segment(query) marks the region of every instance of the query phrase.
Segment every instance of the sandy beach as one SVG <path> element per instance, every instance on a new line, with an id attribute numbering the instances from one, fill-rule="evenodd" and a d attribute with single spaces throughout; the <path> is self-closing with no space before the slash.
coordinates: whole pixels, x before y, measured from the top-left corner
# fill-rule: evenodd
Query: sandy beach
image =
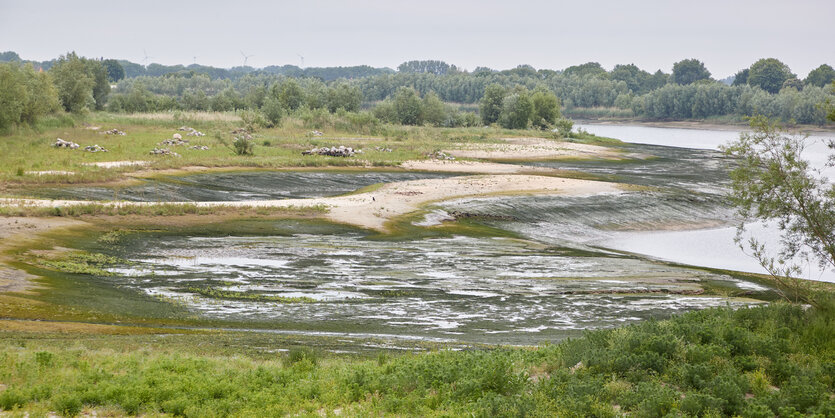
<path id="1" fill-rule="evenodd" d="M 501 194 L 549 193 L 553 194 L 586 195 L 620 190 L 617 184 L 604 182 L 525 174 L 495 174 L 436 179 L 428 179 L 389 183 L 373 191 L 352 195 L 325 198 L 213 202 L 168 202 L 176 204 L 194 204 L 205 207 L 218 206 L 267 207 L 290 207 L 303 208 L 323 205 L 329 209 L 325 217 L 334 221 L 386 232 L 386 222 L 419 209 L 423 204 L 461 197 Z M 1 199 L 0 204 L 46 207 L 61 207 L 90 204 L 88 201 L 25 199 Z M 114 201 L 99 203 L 107 205 L 151 205 L 155 203 Z"/>
<path id="2" fill-rule="evenodd" d="M 469 144 L 459 148 L 443 150 L 448 154 L 461 158 L 490 159 L 497 160 L 528 160 L 570 158 L 619 158 L 618 152 L 610 148 L 601 146 L 553 140 L 533 137 L 524 137 L 522 138 L 501 138 L 504 143 L 490 144 Z"/>

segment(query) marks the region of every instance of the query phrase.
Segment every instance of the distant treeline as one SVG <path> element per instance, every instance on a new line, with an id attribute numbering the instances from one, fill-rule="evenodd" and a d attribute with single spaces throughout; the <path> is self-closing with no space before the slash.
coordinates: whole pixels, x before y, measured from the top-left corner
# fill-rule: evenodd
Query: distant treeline
<path id="1" fill-rule="evenodd" d="M 49 62 L 46 78 L 53 80 L 64 110 L 74 112 L 90 109 L 105 109 L 117 112 L 137 112 L 175 110 L 208 110 L 217 111 L 258 110 L 278 121 L 280 116 L 301 109 L 316 109 L 357 111 L 363 107 L 384 106 L 372 113 L 384 121 L 430 122 L 440 126 L 472 125 L 477 121 L 488 124 L 509 120 L 485 114 L 486 91 L 500 89 L 523 109 L 536 92 L 554 95 L 566 115 L 610 114 L 648 119 L 702 119 L 716 117 L 736 118 L 760 114 L 787 122 L 825 124 L 829 103 L 835 103 L 835 71 L 830 65 L 822 64 L 801 81 L 784 63 L 772 58 L 759 60 L 726 80 L 716 82 L 700 60 L 688 59 L 675 63 L 671 73 L 645 71 L 632 64 L 615 66 L 610 72 L 595 62 L 572 66 L 560 71 L 535 69 L 525 65 L 501 72 L 480 66 L 470 73 L 441 61 L 410 61 L 399 65 L 398 71 L 361 66 L 302 69 L 294 66 L 268 67 L 258 70 L 243 66 L 227 70 L 193 65 L 165 67 L 154 63 L 146 67 L 124 61 L 81 58 L 72 53 Z M 409 96 L 404 89 L 416 91 L 416 97 L 431 109 L 431 117 L 394 117 L 390 111 L 396 95 Z M 0 53 L 0 60 L 13 60 L 0 75 L 43 70 L 47 65 L 24 67 L 15 52 Z M 478 117 L 468 116 L 459 107 L 474 109 L 477 104 L 481 111 Z M 7 125 L 34 118 L 19 116 L 4 117 Z M 115 82 L 117 87 L 111 94 L 109 84 Z M 532 117 L 527 119 L 529 124 L 538 125 Z M 438 108 L 436 101 L 448 103 Z M 138 67 L 147 75 L 139 75 Z"/>
<path id="2" fill-rule="evenodd" d="M 297 78 L 315 78 L 325 81 L 333 81 L 341 78 L 352 79 L 394 73 L 395 70 L 388 68 L 376 68 L 365 65 L 342 67 L 320 67 L 302 68 L 294 65 L 270 66 L 258 69 L 248 66 L 240 66 L 227 69 L 196 64 L 186 65 L 164 65 L 156 63 L 152 63 L 146 66 L 125 60 L 100 60 L 107 61 L 113 61 L 121 67 L 121 74 L 114 77 L 112 81 L 116 82 L 124 78 L 131 78 L 145 76 L 155 77 L 173 74 L 188 76 L 198 74 L 204 74 L 213 79 L 236 79 L 251 74 L 257 74 L 282 75 Z M 49 70 L 58 60 L 40 61 L 23 60 L 18 54 L 12 51 L 0 52 L 0 62 L 10 62 L 14 61 L 31 64 L 37 69 Z"/>

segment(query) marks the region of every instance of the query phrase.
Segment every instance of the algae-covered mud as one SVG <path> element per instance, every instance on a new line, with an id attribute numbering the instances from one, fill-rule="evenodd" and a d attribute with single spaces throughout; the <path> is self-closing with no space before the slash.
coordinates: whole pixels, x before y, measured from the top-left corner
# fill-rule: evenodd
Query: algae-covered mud
<path id="1" fill-rule="evenodd" d="M 667 317 L 679 311 L 750 302 L 706 292 L 704 288 L 722 289 L 723 294 L 751 294 L 766 289 L 725 275 L 654 263 L 610 253 L 584 253 L 565 248 L 545 246 L 512 238 L 452 236 L 407 240 L 376 240 L 357 230 L 305 232 L 306 224 L 284 221 L 279 224 L 285 234 L 273 236 L 206 236 L 139 233 L 124 237 L 113 254 L 130 262 L 112 267 L 111 285 L 179 303 L 203 318 L 250 324 L 256 328 L 274 328 L 312 334 L 335 332 L 372 337 L 389 337 L 462 343 L 535 344 L 579 334 L 580 330 L 614 326 L 651 318 Z"/>
<path id="2" fill-rule="evenodd" d="M 189 201 L 201 202 L 222 201 L 270 200 L 281 199 L 325 197 L 348 193 L 373 184 L 422 179 L 447 178 L 450 174 L 423 172 L 396 172 L 374 171 L 363 172 L 317 171 L 244 171 L 233 172 L 198 174 L 179 176 L 166 176 L 143 180 L 140 184 L 125 186 L 67 186 L 27 190 L 25 194 L 36 197 L 58 199 L 97 200 L 120 200 L 150 202 Z"/>
<path id="3" fill-rule="evenodd" d="M 619 159 L 545 160 L 489 165 L 512 168 L 512 174 L 483 173 L 468 179 L 474 183 L 488 183 L 498 178 L 528 179 L 527 194 L 508 190 L 486 195 L 462 188 L 388 218 L 384 214 L 399 202 L 432 193 L 406 180 L 429 179 L 434 187 L 450 186 L 449 174 L 422 172 L 290 171 L 206 173 L 175 177 L 159 177 L 124 188 L 66 187 L 46 190 L 53 197 L 92 199 L 230 201 L 316 197 L 343 194 L 374 184 L 388 183 L 380 189 L 347 198 L 370 201 L 380 206 L 371 213 L 349 212 L 350 216 L 376 216 L 388 223 L 374 232 L 318 220 L 262 220 L 195 226 L 126 229 L 108 239 L 61 242 L 120 261 L 107 263 L 87 276 L 75 275 L 71 278 L 117 301 L 122 296 L 126 306 L 168 326 L 230 329 L 340 338 L 418 341 L 430 343 L 531 345 L 564 339 L 589 329 L 604 328 L 715 306 L 738 306 L 773 299 L 773 292 L 743 275 L 702 268 L 715 267 L 754 271 L 746 255 L 723 250 L 734 261 L 728 265 L 714 265 L 716 257 L 680 248 L 735 248 L 731 238 L 710 233 L 695 239 L 640 243 L 652 234 L 727 231 L 738 221 L 725 197 L 731 163 L 718 150 L 657 145 L 649 144 L 617 144 Z M 580 181 L 561 183 L 544 193 L 543 184 L 556 178 L 518 175 L 527 168 L 550 168 L 549 175 L 571 170 L 610 182 L 588 182 L 582 193 L 564 193 Z M 396 185 L 388 199 L 380 191 Z M 85 301 L 82 306 L 96 306 L 96 301 Z M 110 309 L 123 316 L 126 309 Z"/>

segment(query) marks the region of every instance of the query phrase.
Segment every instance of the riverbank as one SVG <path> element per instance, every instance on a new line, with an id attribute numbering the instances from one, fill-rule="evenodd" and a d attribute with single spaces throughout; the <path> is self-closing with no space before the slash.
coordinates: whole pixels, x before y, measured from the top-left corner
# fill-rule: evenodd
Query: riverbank
<path id="1" fill-rule="evenodd" d="M 173 207 L 184 206 L 209 209 L 215 208 L 232 209 L 241 207 L 250 209 L 271 208 L 298 210 L 325 208 L 323 216 L 330 220 L 383 232 L 387 232 L 387 223 L 416 210 L 428 203 L 463 197 L 509 194 L 545 193 L 577 196 L 620 191 L 619 187 L 614 183 L 524 174 L 494 174 L 489 175 L 417 180 L 384 184 L 372 191 L 344 196 L 328 198 L 270 200 L 229 201 L 225 202 L 166 202 L 162 205 Z M 71 213 L 71 207 L 81 207 L 92 204 L 86 201 L 28 199 L 0 199 L 0 204 L 25 208 L 57 208 L 65 213 Z M 111 201 L 95 203 L 104 207 L 123 208 L 152 208 L 158 204 L 146 202 Z M 475 165 L 486 171 L 495 166 Z M 463 165 L 471 169 L 471 165 Z"/>
<path id="2" fill-rule="evenodd" d="M 750 125 L 745 121 L 738 122 L 730 121 L 726 122 L 714 121 L 651 121 L 636 119 L 626 118 L 624 119 L 576 119 L 574 124 L 581 125 L 602 125 L 613 126 L 618 125 L 684 129 L 701 130 L 708 130 L 731 131 L 737 132 L 742 131 L 746 131 L 750 129 Z M 814 134 L 835 135 L 835 125 L 830 124 L 826 126 L 808 125 L 797 125 L 791 126 L 791 129 L 796 131 Z"/>

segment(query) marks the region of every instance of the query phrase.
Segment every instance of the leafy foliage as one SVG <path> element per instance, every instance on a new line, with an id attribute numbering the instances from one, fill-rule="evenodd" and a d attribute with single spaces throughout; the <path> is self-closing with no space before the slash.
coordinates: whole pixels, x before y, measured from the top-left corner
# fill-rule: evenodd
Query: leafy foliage
<path id="1" fill-rule="evenodd" d="M 681 85 L 688 85 L 701 80 L 709 79 L 711 75 L 702 62 L 696 59 L 685 59 L 674 64 L 672 74 L 670 80 L 674 83 Z"/>
<path id="2" fill-rule="evenodd" d="M 48 73 L 36 73 L 31 65 L 23 65 L 16 63 L 5 63 L 0 65 L 0 131 L 5 131 L 14 126 L 23 125 L 34 125 L 38 119 L 57 110 L 60 106 L 57 92 Z"/>
<path id="3" fill-rule="evenodd" d="M 785 81 L 791 78 L 795 78 L 788 66 L 775 58 L 760 59 L 752 65 L 749 70 L 749 75 L 747 81 L 749 85 L 756 86 L 770 93 L 776 93 L 780 91 Z"/>
<path id="4" fill-rule="evenodd" d="M 796 259 L 817 261 L 821 268 L 830 269 L 835 268 L 835 186 L 822 175 L 821 169 L 812 167 L 803 154 L 807 146 L 807 138 L 790 135 L 780 127 L 762 116 L 751 119 L 752 132 L 742 133 L 739 139 L 723 148 L 726 154 L 737 159 L 738 166 L 731 172 L 732 186 L 731 198 L 743 219 L 753 219 L 776 224 L 781 232 L 779 253 L 775 256 L 768 254 L 766 245 L 753 238 L 749 239 L 748 246 L 761 265 L 776 279 L 785 298 L 794 301 L 804 301 L 817 304 L 821 302 L 807 296 L 803 288 L 803 282 L 795 279 L 801 272 Z M 835 166 L 835 154 L 831 154 L 827 167 Z M 740 225 L 739 240 L 745 229 Z M 831 150 L 835 145 L 830 143 Z"/>
<path id="5" fill-rule="evenodd" d="M 685 314 L 666 321 L 651 321 L 621 328 L 590 332 L 581 338 L 535 348 L 452 351 L 402 355 L 381 355 L 376 358 L 336 357 L 307 348 L 292 348 L 284 355 L 255 358 L 239 354 L 212 354 L 224 344 L 210 343 L 224 336 L 168 336 L 161 345 L 157 336 L 147 338 L 150 344 L 114 337 L 95 337 L 93 344 L 82 340 L 67 346 L 62 340 L 32 339 L 23 344 L 17 339 L 0 340 L 0 378 L 9 386 L 0 393 L 0 410 L 36 411 L 43 407 L 69 416 L 87 408 L 111 408 L 113 414 L 229 415 L 246 416 L 325 414 L 360 416 L 642 416 L 829 416 L 835 411 L 833 370 L 835 321 L 826 312 L 778 303 L 773 305 L 738 309 L 713 309 Z"/>

